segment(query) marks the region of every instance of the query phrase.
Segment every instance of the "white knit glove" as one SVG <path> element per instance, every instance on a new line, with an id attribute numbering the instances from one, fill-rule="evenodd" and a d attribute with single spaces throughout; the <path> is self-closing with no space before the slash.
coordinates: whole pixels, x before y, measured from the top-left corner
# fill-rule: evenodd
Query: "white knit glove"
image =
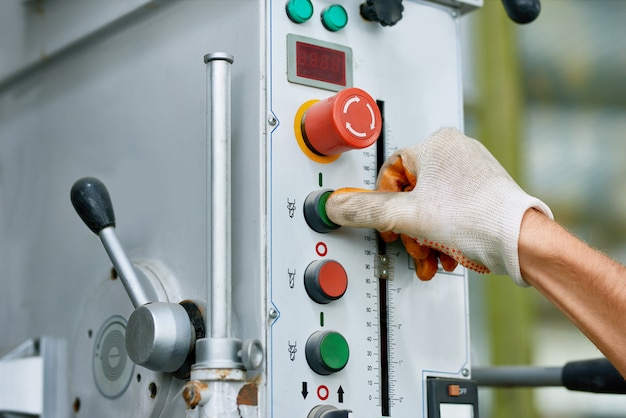
<path id="1" fill-rule="evenodd" d="M 416 260 L 424 257 L 415 243 L 429 247 L 448 255 L 461 264 L 476 271 L 510 275 L 519 286 L 529 286 L 521 276 L 518 254 L 518 242 L 522 217 L 529 208 L 536 208 L 552 219 L 552 212 L 543 202 L 525 193 L 483 145 L 454 129 L 447 128 L 439 131 L 423 142 L 396 152 L 385 162 L 379 174 L 376 192 L 354 189 L 339 189 L 332 194 L 326 204 L 327 215 L 334 223 L 345 226 L 374 228 L 380 231 L 393 231 L 382 233 L 387 241 L 398 238 L 397 234 L 403 234 L 414 239 L 413 244 L 403 236 L 403 241 L 409 252 Z"/>

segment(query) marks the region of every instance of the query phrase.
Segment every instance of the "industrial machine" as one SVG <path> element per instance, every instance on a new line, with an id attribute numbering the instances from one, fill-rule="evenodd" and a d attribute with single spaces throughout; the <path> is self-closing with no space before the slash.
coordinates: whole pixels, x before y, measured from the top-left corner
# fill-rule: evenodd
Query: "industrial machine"
<path id="1" fill-rule="evenodd" d="M 344 186 L 374 189 L 377 169 L 394 150 L 417 142 L 443 126 L 463 127 L 459 16 L 482 4 L 482 0 L 387 1 L 363 0 L 292 0 L 79 2 L 60 0 L 2 3 L 0 36 L 4 54 L 0 69 L 0 262 L 3 271 L 0 305 L 0 409 L 5 415 L 28 414 L 49 417 L 170 417 L 187 415 L 225 417 L 398 417 L 461 418 L 478 417 L 476 384 L 471 380 L 466 271 L 440 272 L 431 282 L 416 281 L 413 264 L 400 245 L 382 243 L 375 231 L 338 228 L 323 213 L 328 192 Z"/>

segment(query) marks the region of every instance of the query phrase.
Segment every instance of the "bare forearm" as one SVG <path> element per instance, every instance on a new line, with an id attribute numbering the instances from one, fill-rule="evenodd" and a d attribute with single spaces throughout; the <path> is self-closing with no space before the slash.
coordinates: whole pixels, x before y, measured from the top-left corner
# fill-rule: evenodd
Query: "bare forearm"
<path id="1" fill-rule="evenodd" d="M 519 241 L 519 257 L 522 277 L 560 309 L 605 355 L 622 374 L 626 376 L 626 300 L 626 268 L 599 252 L 591 248 L 542 214 L 534 210 L 528 210 L 523 219 Z"/>

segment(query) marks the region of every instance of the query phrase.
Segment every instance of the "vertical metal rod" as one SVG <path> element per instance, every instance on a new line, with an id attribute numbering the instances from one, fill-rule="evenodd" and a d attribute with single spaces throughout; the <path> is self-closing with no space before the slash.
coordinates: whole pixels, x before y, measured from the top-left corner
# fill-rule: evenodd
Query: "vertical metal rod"
<path id="1" fill-rule="evenodd" d="M 209 335 L 213 338 L 231 338 L 231 306 L 232 302 L 231 289 L 232 255 L 231 244 L 231 84 L 230 67 L 234 59 L 232 55 L 225 53 L 211 53 L 204 56 L 204 61 L 207 66 L 207 132 L 209 144 L 207 160 L 210 165 L 210 178 L 207 184 L 209 190 L 207 196 L 210 200 L 207 204 L 210 209 L 210 254 L 207 269 L 209 273 L 207 300 L 211 300 L 211 305 Z"/>

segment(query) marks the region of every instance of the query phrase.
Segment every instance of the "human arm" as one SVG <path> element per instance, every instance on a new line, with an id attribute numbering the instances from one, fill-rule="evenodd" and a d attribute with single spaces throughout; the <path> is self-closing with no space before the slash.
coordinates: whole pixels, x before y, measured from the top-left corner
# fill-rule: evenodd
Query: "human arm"
<path id="1" fill-rule="evenodd" d="M 552 220 L 550 209 L 543 202 L 526 194 L 482 145 L 453 129 L 447 129 L 438 132 L 420 144 L 400 151 L 384 163 L 376 187 L 384 192 L 356 192 L 352 189 L 338 190 L 327 200 L 326 209 L 330 220 L 341 225 L 373 228 L 383 231 L 383 237 L 394 240 L 400 233 L 406 237 L 403 241 L 410 255 L 420 257 L 414 250 L 412 240 L 432 247 L 453 257 L 467 267 L 480 271 L 490 270 L 496 273 L 510 275 L 518 285 L 532 285 L 567 315 L 607 357 L 622 374 L 626 377 L 626 355 L 621 352 L 626 345 L 626 269 L 576 238 Z"/>
<path id="2" fill-rule="evenodd" d="M 626 377 L 626 356 L 623 351 L 626 346 L 626 268 L 603 254 L 591 248 L 557 223 L 535 210 L 528 210 L 523 217 L 518 244 L 520 267 L 523 278 L 563 312 L 603 353 L 622 375 Z"/>

